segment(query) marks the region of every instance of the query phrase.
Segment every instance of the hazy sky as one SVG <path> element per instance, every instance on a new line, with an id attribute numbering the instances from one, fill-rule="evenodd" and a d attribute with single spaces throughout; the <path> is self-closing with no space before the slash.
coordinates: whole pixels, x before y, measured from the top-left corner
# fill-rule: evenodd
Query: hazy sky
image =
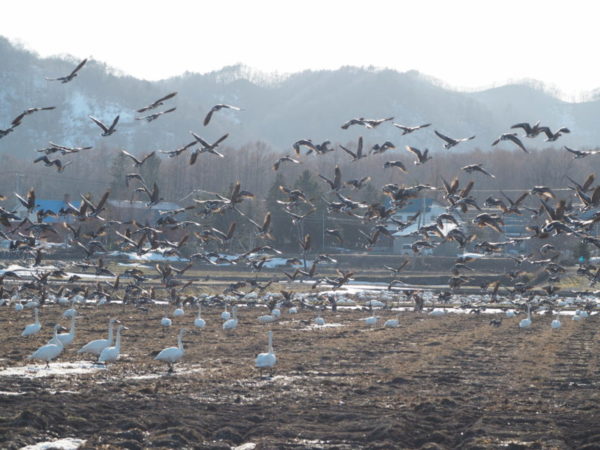
<path id="1" fill-rule="evenodd" d="M 450 86 L 461 89 L 475 89 L 527 78 L 540 80 L 569 98 L 600 87 L 600 64 L 596 55 L 598 9 L 593 1 L 573 0 L 569 1 L 495 0 L 386 1 L 322 0 L 285 1 L 237 0 L 186 1 L 180 0 L 104 0 L 96 2 L 81 0 L 31 0 L 3 2 L 0 18 L 0 34 L 44 56 L 70 54 L 78 58 L 92 57 L 139 78 L 160 79 L 189 71 L 203 73 L 238 63 L 263 71 L 283 74 L 308 69 L 335 69 L 345 65 L 386 67 L 403 71 L 413 69 L 438 78 Z"/>

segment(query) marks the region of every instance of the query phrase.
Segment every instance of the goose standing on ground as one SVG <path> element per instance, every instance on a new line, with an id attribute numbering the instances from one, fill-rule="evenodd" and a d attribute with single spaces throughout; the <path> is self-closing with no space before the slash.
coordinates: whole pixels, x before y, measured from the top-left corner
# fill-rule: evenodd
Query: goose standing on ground
<path id="1" fill-rule="evenodd" d="M 232 317 L 224 322 L 223 325 L 223 330 L 227 331 L 236 329 L 238 324 L 237 313 L 237 307 L 233 305 L 232 310 Z"/>
<path id="2" fill-rule="evenodd" d="M 113 325 L 117 320 L 113 318 L 109 319 L 108 335 L 108 339 L 99 339 L 91 341 L 79 349 L 77 353 L 90 353 L 94 355 L 99 356 L 104 349 L 105 348 L 110 346 L 113 342 Z"/>
<path id="3" fill-rule="evenodd" d="M 41 328 L 41 324 L 39 321 L 39 312 L 38 308 L 35 308 L 34 311 L 35 322 L 26 326 L 21 335 L 22 336 L 29 336 L 35 334 L 39 332 Z"/>
<path id="4" fill-rule="evenodd" d="M 199 303 L 198 307 L 198 311 L 196 319 L 194 321 L 194 326 L 198 328 L 204 328 L 206 324 L 205 320 L 201 318 L 201 306 Z"/>
<path id="5" fill-rule="evenodd" d="M 113 346 L 107 347 L 102 350 L 97 362 L 106 364 L 106 363 L 115 361 L 119 358 L 120 354 L 121 338 L 121 331 L 127 328 L 120 324 L 117 329 L 115 345 Z"/>
<path id="6" fill-rule="evenodd" d="M 154 359 L 160 361 L 164 361 L 168 363 L 169 367 L 168 373 L 173 373 L 173 364 L 179 361 L 183 357 L 184 353 L 182 338 L 187 329 L 181 329 L 178 335 L 178 347 L 169 347 L 162 350 L 160 352 Z"/>
<path id="7" fill-rule="evenodd" d="M 49 368 L 49 362 L 59 356 L 62 352 L 64 348 L 61 341 L 58 338 L 58 330 L 62 328 L 59 324 L 56 324 L 54 328 L 54 337 L 51 341 L 55 341 L 56 342 L 45 344 L 47 345 L 42 346 L 29 356 L 28 355 L 28 359 L 37 359 L 41 360 L 46 361 L 46 367 Z"/>
<path id="8" fill-rule="evenodd" d="M 268 368 L 271 369 L 271 376 L 273 368 L 276 364 L 277 360 L 276 356 L 273 350 L 272 341 L 272 331 L 268 331 L 268 345 L 266 353 L 260 353 L 256 358 L 255 363 L 255 367 L 259 369 L 261 376 L 264 369 Z"/>
<path id="9" fill-rule="evenodd" d="M 528 311 L 527 318 L 521 320 L 519 324 L 519 327 L 522 328 L 526 328 L 530 327 L 532 322 L 531 317 L 530 305 L 528 303 L 527 308 Z"/>

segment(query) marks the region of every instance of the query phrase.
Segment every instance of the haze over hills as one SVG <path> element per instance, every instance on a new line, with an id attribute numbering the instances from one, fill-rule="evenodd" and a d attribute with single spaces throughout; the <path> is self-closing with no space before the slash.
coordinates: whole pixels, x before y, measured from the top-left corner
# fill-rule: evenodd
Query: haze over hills
<path id="1" fill-rule="evenodd" d="M 477 92 L 460 92 L 449 89 L 415 71 L 404 72 L 346 67 L 333 71 L 306 71 L 280 79 L 258 80 L 243 66 L 226 67 L 219 71 L 206 74 L 188 73 L 161 81 L 151 82 L 116 73 L 100 62 L 89 61 L 72 83 L 64 84 L 43 79 L 68 74 L 78 62 L 71 59 L 40 58 L 0 37 L 0 58 L 3 68 L 0 74 L 0 129 L 8 127 L 13 118 L 29 107 L 56 105 L 57 110 L 31 115 L 12 133 L 0 140 L 0 154 L 10 153 L 28 158 L 50 141 L 65 145 L 114 146 L 138 153 L 159 149 L 171 150 L 192 141 L 190 129 L 210 142 L 229 132 L 228 146 L 237 146 L 260 140 L 283 152 L 290 152 L 292 143 L 301 138 L 347 143 L 362 135 L 372 143 L 389 140 L 398 146 L 407 144 L 439 151 L 443 144 L 433 133 L 434 128 L 455 138 L 477 135 L 476 139 L 458 148 L 490 150 L 492 141 L 516 122 L 540 120 L 554 130 L 566 126 L 573 132 L 562 137 L 558 143 L 545 143 L 542 136 L 526 142 L 529 147 L 568 146 L 579 148 L 596 147 L 600 141 L 600 128 L 595 125 L 600 113 L 600 99 L 570 104 L 531 84 L 508 85 Z M 410 125 L 432 122 L 431 128 L 404 137 L 388 122 L 375 130 L 353 127 L 345 131 L 339 126 L 349 119 L 361 116 L 372 118 L 394 117 L 395 122 Z M 177 111 L 150 123 L 134 120 L 136 110 L 174 90 L 179 94 L 160 110 L 176 105 Z M 110 123 L 117 114 L 121 116 L 117 132 L 109 138 L 100 137 L 99 129 L 89 119 L 88 114 Z M 207 128 L 202 125 L 202 120 L 210 107 L 218 102 L 241 106 L 245 111 L 220 111 Z"/>

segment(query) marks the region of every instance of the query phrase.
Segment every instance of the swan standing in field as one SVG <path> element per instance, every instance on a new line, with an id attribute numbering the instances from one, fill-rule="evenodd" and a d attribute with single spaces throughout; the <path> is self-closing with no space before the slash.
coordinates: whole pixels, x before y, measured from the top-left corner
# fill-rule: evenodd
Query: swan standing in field
<path id="1" fill-rule="evenodd" d="M 18 301 L 15 305 L 15 311 L 17 312 L 21 312 L 24 308 L 24 307 L 20 301 Z"/>
<path id="2" fill-rule="evenodd" d="M 154 359 L 156 360 L 163 361 L 168 363 L 169 367 L 168 373 L 173 373 L 173 364 L 179 361 L 183 357 L 184 353 L 182 338 L 186 331 L 186 329 L 181 329 L 178 335 L 178 347 L 169 347 L 162 350 L 160 352 Z"/>
<path id="3" fill-rule="evenodd" d="M 161 326 L 167 328 L 171 326 L 172 324 L 172 323 L 171 319 L 166 316 L 164 316 L 161 320 Z"/>
<path id="4" fill-rule="evenodd" d="M 320 326 L 321 326 L 325 325 L 325 321 L 319 314 L 314 320 L 315 325 Z"/>
<path id="5" fill-rule="evenodd" d="M 77 314 L 77 312 L 75 308 L 74 307 L 74 300 L 75 299 L 71 300 L 71 307 L 68 309 L 64 311 L 63 316 L 65 318 L 72 318 L 76 316 Z"/>
<path id="6" fill-rule="evenodd" d="M 389 319 L 384 323 L 384 327 L 389 328 L 394 328 L 399 327 L 399 317 L 398 315 L 396 319 Z"/>
<path id="7" fill-rule="evenodd" d="M 49 343 L 55 343 L 54 340 L 58 338 L 64 347 L 70 345 L 73 341 L 75 337 L 76 333 L 76 318 L 74 315 L 71 319 L 71 324 L 69 333 L 62 333 L 57 335 L 50 340 Z"/>
<path id="8" fill-rule="evenodd" d="M 109 347 L 113 342 L 113 325 L 116 321 L 116 319 L 112 318 L 109 320 L 108 335 L 108 339 L 99 339 L 91 341 L 79 349 L 77 353 L 90 353 L 94 355 L 99 356 L 104 348 Z"/>
<path id="9" fill-rule="evenodd" d="M 115 346 L 107 347 L 102 350 L 98 359 L 98 363 L 104 363 L 106 366 L 106 363 L 115 361 L 119 358 L 120 354 L 121 338 L 121 330 L 128 329 L 122 325 L 119 325 L 118 329 L 117 327 Z"/>
<path id="10" fill-rule="evenodd" d="M 232 317 L 224 322 L 223 325 L 223 330 L 227 331 L 236 329 L 238 324 L 237 313 L 237 307 L 235 306 L 233 307 L 232 308 Z"/>
<path id="11" fill-rule="evenodd" d="M 181 307 L 179 307 L 174 310 L 173 315 L 175 317 L 180 317 L 184 315 L 184 309 Z"/>
<path id="12" fill-rule="evenodd" d="M 228 312 L 227 308 L 227 304 L 225 304 L 224 308 L 225 308 L 221 315 L 222 320 L 226 321 L 230 319 L 231 318 L 231 314 Z"/>
<path id="13" fill-rule="evenodd" d="M 35 308 L 34 311 L 35 322 L 26 326 L 21 335 L 22 336 L 29 336 L 35 334 L 40 331 L 41 327 L 41 323 L 39 321 L 39 312 L 38 308 Z"/>
<path id="14" fill-rule="evenodd" d="M 370 317 L 359 319 L 361 320 L 366 324 L 364 325 L 372 326 L 376 325 L 378 321 L 379 317 L 377 316 L 370 316 Z"/>
<path id="15" fill-rule="evenodd" d="M 205 320 L 201 318 L 201 306 L 199 303 L 198 307 L 198 311 L 196 319 L 194 321 L 194 326 L 198 328 L 204 328 L 206 324 Z"/>
<path id="16" fill-rule="evenodd" d="M 515 316 L 515 311 L 513 310 L 507 310 L 505 313 L 505 314 L 507 318 L 511 318 Z"/>
<path id="17" fill-rule="evenodd" d="M 274 322 L 276 318 L 272 315 L 262 315 L 257 318 L 257 320 L 261 323 L 270 323 Z"/>
<path id="18" fill-rule="evenodd" d="M 526 328 L 530 327 L 532 322 L 531 317 L 530 305 L 528 303 L 527 307 L 528 313 L 527 318 L 521 320 L 519 324 L 519 327 L 522 328 Z"/>
<path id="19" fill-rule="evenodd" d="M 37 359 L 41 360 L 46 361 L 46 368 L 49 368 L 49 362 L 59 356 L 62 352 L 64 348 L 61 341 L 58 338 L 58 330 L 62 328 L 59 324 L 56 324 L 54 328 L 54 337 L 51 342 L 39 348 L 27 358 L 29 359 Z"/>
<path id="20" fill-rule="evenodd" d="M 553 329 L 557 329 L 561 327 L 561 322 L 559 318 L 559 314 L 557 311 L 556 318 L 551 322 L 551 326 Z"/>
<path id="21" fill-rule="evenodd" d="M 292 307 L 288 309 L 288 313 L 291 314 L 297 314 L 298 312 L 298 308 L 296 307 Z"/>
<path id="22" fill-rule="evenodd" d="M 268 345 L 266 353 L 260 353 L 256 358 L 255 363 L 255 367 L 259 369 L 261 376 L 264 369 L 270 368 L 272 376 L 272 371 L 277 361 L 276 356 L 273 350 L 272 341 L 272 331 L 268 331 Z"/>

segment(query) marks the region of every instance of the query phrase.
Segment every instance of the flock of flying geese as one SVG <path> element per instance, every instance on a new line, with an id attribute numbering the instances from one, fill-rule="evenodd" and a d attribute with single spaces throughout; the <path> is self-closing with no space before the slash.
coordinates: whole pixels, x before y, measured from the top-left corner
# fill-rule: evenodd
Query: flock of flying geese
<path id="1" fill-rule="evenodd" d="M 29 252 L 35 257 L 27 281 L 15 272 L 6 270 L 0 276 L 0 299 L 14 298 L 21 307 L 20 296 L 26 292 L 36 294 L 35 322 L 24 329 L 23 336 L 35 335 L 41 328 L 37 308 L 49 300 L 84 298 L 113 299 L 141 307 L 157 298 L 156 287 L 148 288 L 144 281 L 155 281 L 168 293 L 169 301 L 180 309 L 185 302 L 200 305 L 200 299 L 183 293 L 193 282 L 181 279 L 192 263 L 182 267 L 157 263 L 158 277 L 152 278 L 138 269 L 129 269 L 119 276 L 109 270 L 101 255 L 107 251 L 99 237 L 110 235 L 118 248 L 139 253 L 160 252 L 166 256 L 179 255 L 191 236 L 187 233 L 176 243 L 163 237 L 168 231 L 195 228 L 193 235 L 203 250 L 191 255 L 191 260 L 212 264 L 247 264 L 254 272 L 282 253 L 267 243 L 272 240 L 271 213 L 267 212 L 262 222 L 255 221 L 240 210 L 240 204 L 254 196 L 237 182 L 228 195 L 215 194 L 214 198 L 206 200 L 194 199 L 193 205 L 163 213 L 154 227 L 132 221 L 122 222 L 103 218 L 109 190 L 97 202 L 82 194 L 79 206 L 69 203 L 59 214 L 72 217 L 74 221 L 97 225 L 91 232 L 64 222 L 74 246 L 86 253 L 84 260 L 73 264 L 82 270 L 113 277 L 114 283 L 98 282 L 93 291 L 75 275 L 69 276 L 63 268 L 42 270 L 43 247 L 39 242 L 58 231 L 45 218 L 55 213 L 37 209 L 35 190 L 31 189 L 25 198 L 15 193 L 16 199 L 28 210 L 25 218 L 0 206 L 1 238 L 10 241 L 10 249 Z M 571 179 L 573 193 L 580 202 L 579 206 L 558 198 L 551 188 L 537 185 L 514 200 L 501 191 L 502 198 L 488 197 L 482 205 L 489 209 L 485 212 L 471 194 L 475 182 L 471 180 L 462 189 L 457 178 L 442 182 L 447 211 L 437 217 L 433 224 L 420 227 L 412 247 L 415 254 L 444 242 L 453 241 L 463 250 L 469 245 L 486 254 L 500 253 L 508 246 L 530 239 L 542 240 L 557 235 L 571 236 L 600 248 L 600 240 L 591 234 L 592 226 L 600 220 L 600 212 L 589 216 L 588 212 L 600 206 L 600 186 L 593 186 L 595 176 L 591 175 L 581 183 Z M 324 199 L 328 213 L 354 217 L 373 226 L 370 233 L 361 233 L 366 247 L 374 246 L 381 235 L 389 236 L 415 223 L 418 213 L 403 223 L 393 215 L 424 192 L 439 189 L 434 186 L 386 184 L 381 190 L 390 200 L 388 204 L 356 202 L 341 192 L 344 188 L 359 191 L 370 181 L 370 177 L 343 182 L 340 167 L 336 166 L 332 177 L 318 174 L 329 189 L 330 200 Z M 291 273 L 284 272 L 286 282 L 310 280 L 313 290 L 322 285 L 336 291 L 352 280 L 355 273 L 336 269 L 336 276 L 319 276 L 318 264 L 337 262 L 328 255 L 317 255 L 307 267 L 306 258 L 311 249 L 311 236 L 307 233 L 298 240 L 303 259 L 288 258 L 288 266 L 305 265 Z M 177 218 L 184 213 L 195 213 L 202 219 L 221 214 L 231 210 L 253 226 L 257 237 L 264 244 L 234 257 L 225 257 L 223 253 L 235 235 L 236 221 L 224 230 Z M 474 226 L 503 233 L 504 216 L 528 211 L 544 221 L 542 225 L 532 225 L 527 228 L 531 235 L 500 242 L 476 241 L 476 234 L 462 229 L 455 213 L 479 212 L 472 221 Z M 514 270 L 481 287 L 496 302 L 500 286 L 505 285 L 507 295 L 528 295 L 528 317 L 520 322 L 521 327 L 531 326 L 532 299 L 540 293 L 523 276 L 526 272 Z M 539 248 L 540 255 L 521 255 L 514 258 L 518 266 L 525 263 L 541 266 L 549 284 L 543 288 L 547 297 L 555 296 L 560 275 L 567 270 L 556 262 L 559 253 L 550 243 Z M 528 154 L 522 139 L 544 135 L 552 143 L 571 130 L 563 127 L 555 131 L 539 123 L 516 123 L 511 129 L 525 132 L 521 138 L 517 132 L 502 133 L 491 145 L 509 141 Z M 122 324 L 113 331 L 115 320 L 111 318 L 107 338 L 89 342 L 78 351 L 93 354 L 103 363 L 115 361 L 120 353 Z M 317 209 L 303 191 L 281 185 L 280 190 L 287 198 L 278 202 L 295 226 Z M 263 284 L 251 279 L 231 283 L 221 295 L 204 297 L 203 303 L 218 302 L 227 304 L 227 299 L 244 299 L 252 292 L 265 293 L 270 285 L 281 280 L 275 278 Z M 160 152 L 171 158 L 179 157 L 189 150 L 191 166 L 204 153 L 225 157 L 218 149 L 228 134 L 210 143 L 194 132 L 190 132 L 194 140 L 178 149 Z M 127 186 L 136 181 L 135 191 L 147 195 L 149 208 L 162 200 L 157 183 L 149 187 L 139 170 L 155 152 L 139 158 L 122 149 L 137 171 L 126 174 Z M 62 353 L 75 337 L 75 319 L 73 315 L 70 332 L 62 334 L 60 325 L 55 325 L 53 338 L 30 356 L 48 363 Z M 291 144 L 296 156 L 286 155 L 274 162 L 273 170 L 279 170 L 284 163 L 299 163 L 301 154 L 319 156 L 336 150 L 330 141 L 317 143 L 309 139 L 301 139 Z M 91 147 L 68 147 L 50 142 L 35 160 L 62 172 L 71 163 L 51 156 L 58 153 L 63 156 L 74 155 Z M 292 314 L 298 303 L 303 307 L 311 307 L 304 297 L 282 290 L 281 295 L 268 297 L 270 314 L 258 319 L 265 323 L 276 320 L 281 306 L 288 306 Z M 362 117 L 344 122 L 340 128 L 361 127 L 372 130 L 389 121 L 405 135 L 429 128 L 430 123 L 413 126 L 393 123 L 393 118 L 369 119 Z M 450 290 L 440 294 L 440 300 L 451 298 L 453 292 L 470 280 L 462 274 L 473 269 L 466 264 L 472 260 L 469 256 L 457 258 L 448 283 Z M 175 111 L 175 106 L 153 113 L 178 94 L 173 92 L 136 111 L 143 115 L 135 119 L 150 122 Z M 355 161 L 396 148 L 389 140 L 366 150 L 361 136 L 354 149 L 338 146 Z M 162 350 L 155 358 L 169 364 L 170 369 L 184 354 L 182 329 L 178 335 L 178 345 Z M 0 139 L 16 130 L 29 115 L 56 107 L 35 107 L 22 112 L 0 134 Z M 255 364 L 259 369 L 272 368 L 276 361 L 269 330 L 267 352 L 259 355 Z M 118 132 L 119 114 L 108 123 L 89 115 L 90 120 L 100 128 L 103 138 Z M 600 279 L 600 267 L 581 263 L 577 274 L 588 278 L 593 286 Z M 447 151 L 476 137 L 454 138 L 433 130 Z M 240 107 L 218 103 L 210 109 L 202 122 L 206 127 L 221 109 L 243 111 Z M 433 158 L 429 150 L 406 146 L 419 166 Z M 392 292 L 401 281 L 395 278 L 407 264 L 407 260 L 397 267 L 385 267 L 394 277 L 387 288 Z M 461 168 L 467 173 L 495 177 L 479 163 Z M 70 83 L 88 61 L 83 60 L 69 75 L 47 80 Z M 237 327 L 236 307 L 230 317 L 224 312 L 223 330 Z M 422 310 L 423 300 L 418 291 L 406 291 L 405 296 Z M 336 296 L 316 294 L 314 298 L 336 309 Z M 342 244 L 344 239 L 339 229 L 326 229 L 326 235 Z M 387 161 L 383 167 L 407 171 L 402 161 Z M 565 148 L 578 159 L 598 153 Z M 194 325 L 199 328 L 206 326 L 199 309 Z M 536 207 L 525 206 L 524 201 L 530 196 L 538 198 Z M 391 319 L 384 326 L 398 327 L 398 319 Z M 63 281 L 57 291 L 53 289 L 51 281 Z M 317 316 L 314 323 L 324 325 L 324 318 Z M 131 283 L 122 286 L 121 278 L 128 277 Z M 161 323 L 170 327 L 170 318 L 164 317 Z M 364 322 L 373 325 L 377 318 L 369 317 Z M 37 219 L 32 221 L 27 217 L 34 211 Z M 444 231 L 444 224 L 454 225 L 449 231 Z"/>

